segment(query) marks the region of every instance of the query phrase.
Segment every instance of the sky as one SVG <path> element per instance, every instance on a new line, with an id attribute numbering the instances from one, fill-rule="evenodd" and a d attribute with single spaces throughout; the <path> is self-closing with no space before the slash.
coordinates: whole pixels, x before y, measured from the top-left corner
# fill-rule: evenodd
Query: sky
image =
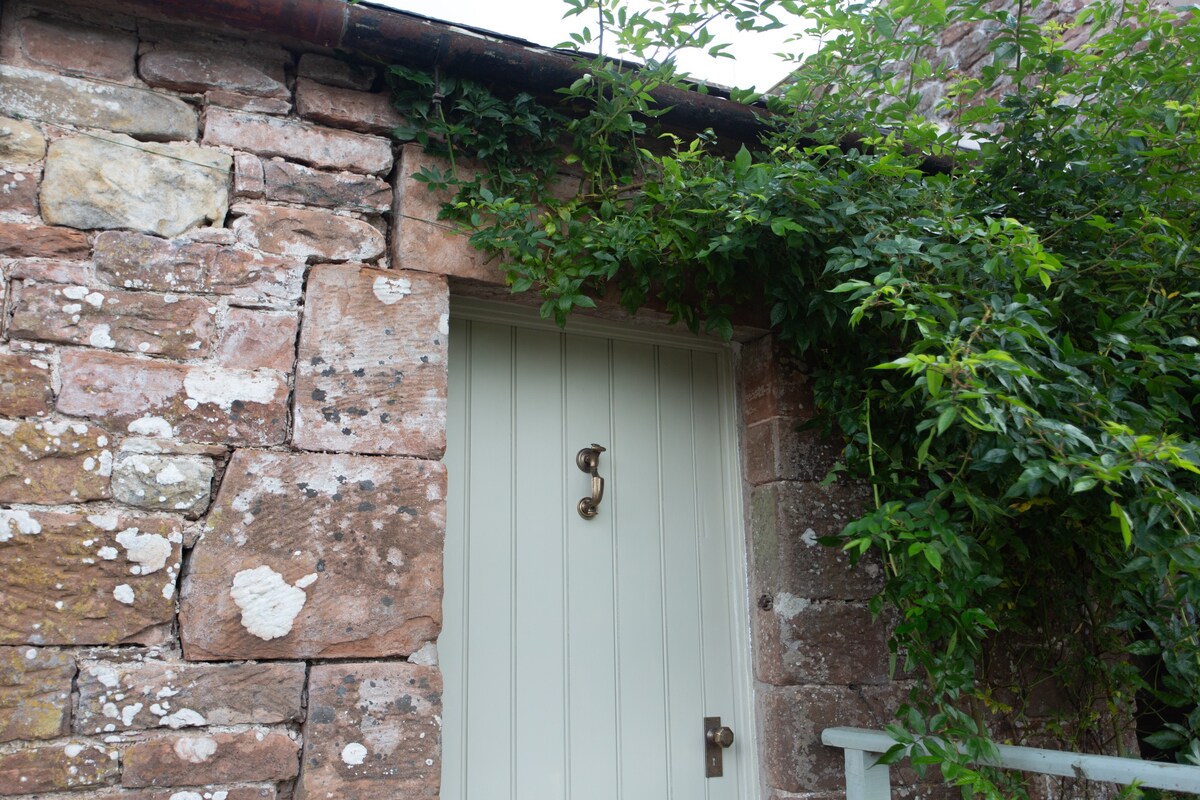
<path id="1" fill-rule="evenodd" d="M 373 4 L 389 6 L 433 18 L 453 22 L 525 39 L 547 46 L 554 46 L 569 39 L 569 34 L 591 21 L 578 17 L 561 19 L 568 6 L 561 0 L 420 0 L 368 0 Z M 712 28 L 719 41 L 732 41 L 729 51 L 736 59 L 713 59 L 698 53 L 688 53 L 679 59 L 679 65 L 695 77 L 712 83 L 766 91 L 789 73 L 788 65 L 773 54 L 782 51 L 794 51 L 798 45 L 787 43 L 790 31 L 774 31 L 763 33 L 738 32 L 730 26 Z"/>

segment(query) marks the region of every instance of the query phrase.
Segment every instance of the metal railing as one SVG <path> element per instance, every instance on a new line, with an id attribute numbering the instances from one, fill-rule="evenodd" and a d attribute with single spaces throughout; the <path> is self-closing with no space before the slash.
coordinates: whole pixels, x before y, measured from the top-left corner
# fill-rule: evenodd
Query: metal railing
<path id="1" fill-rule="evenodd" d="M 1051 775 L 1164 789 L 1200 795 L 1200 767 L 1109 756 L 1095 755 L 1020 746 L 997 745 L 999 753 L 996 760 L 987 762 L 989 766 Z M 886 732 L 859 728 L 836 727 L 824 729 L 821 736 L 823 744 L 844 749 L 846 784 L 846 800 L 890 800 L 890 777 L 888 765 L 876 763 L 877 755 L 887 751 L 897 743 Z"/>

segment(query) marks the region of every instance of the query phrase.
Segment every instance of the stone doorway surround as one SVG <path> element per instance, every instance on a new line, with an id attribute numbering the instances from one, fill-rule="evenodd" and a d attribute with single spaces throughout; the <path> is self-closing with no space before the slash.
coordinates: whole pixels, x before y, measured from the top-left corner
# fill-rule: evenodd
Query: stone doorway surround
<path id="1" fill-rule="evenodd" d="M 295 43 L 197 27 L 183 19 L 134 17 L 123 3 L 5 0 L 0 17 L 0 387 L 0 796 L 146 800 L 438 796 L 440 679 L 433 643 L 440 628 L 445 485 L 446 341 L 450 294 L 508 296 L 497 272 L 437 220 L 437 199 L 410 177 L 427 159 L 416 147 L 397 148 L 384 134 L 397 122 L 372 66 L 349 64 Z M 764 799 L 833 798 L 841 786 L 840 755 L 818 744 L 825 725 L 880 725 L 904 687 L 888 681 L 883 629 L 871 623 L 865 603 L 880 576 L 869 568 L 854 571 L 815 538 L 836 531 L 864 498 L 858 489 L 819 486 L 836 448 L 795 427 L 813 412 L 802 368 L 760 330 L 743 328 L 736 346 L 758 736 Z"/>

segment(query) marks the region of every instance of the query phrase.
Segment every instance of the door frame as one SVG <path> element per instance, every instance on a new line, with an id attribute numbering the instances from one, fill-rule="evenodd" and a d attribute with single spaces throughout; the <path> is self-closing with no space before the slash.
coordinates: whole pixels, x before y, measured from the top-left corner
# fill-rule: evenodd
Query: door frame
<path id="1" fill-rule="evenodd" d="M 746 800 L 762 800 L 762 785 L 759 767 L 759 743 L 753 671 L 749 568 L 745 524 L 745 488 L 740 447 L 740 410 L 738 406 L 734 364 L 737 345 L 675 328 L 640 325 L 635 321 L 604 320 L 577 314 L 570 317 L 564 329 L 540 317 L 535 309 L 518 305 L 451 294 L 449 318 L 459 319 L 693 350 L 717 354 L 721 426 L 720 435 L 724 478 L 729 488 L 725 510 L 726 550 L 735 582 L 730 595 L 735 600 L 726 612 L 732 640 L 743 644 L 730 658 L 736 683 L 735 714 L 732 723 L 742 763 L 739 793 Z M 701 720 L 698 716 L 696 747 L 703 747 Z"/>

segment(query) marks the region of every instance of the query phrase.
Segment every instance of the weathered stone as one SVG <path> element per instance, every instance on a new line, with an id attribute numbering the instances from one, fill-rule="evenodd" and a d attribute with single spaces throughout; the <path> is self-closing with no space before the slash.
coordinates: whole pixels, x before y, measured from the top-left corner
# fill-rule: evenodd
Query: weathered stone
<path id="1" fill-rule="evenodd" d="M 398 796 L 438 798 L 440 785 L 440 747 L 441 677 L 437 668 L 400 663 L 337 664 L 315 665 L 310 679 L 308 716 L 304 729 L 304 750 L 296 800 L 323 800 L 330 797 L 352 797 L 358 800 L 389 800 Z"/>
<path id="2" fill-rule="evenodd" d="M 344 658 L 407 655 L 437 636 L 441 618 L 441 568 L 444 531 L 444 467 L 435 461 L 322 454 L 295 454 L 238 450 L 232 458 L 200 542 L 195 547 L 184 586 L 181 611 L 181 630 L 185 655 L 190 660 L 233 658 Z"/>
<path id="3" fill-rule="evenodd" d="M 242 244 L 270 253 L 295 258 L 312 258 L 331 261 L 372 260 L 383 254 L 386 240 L 380 231 L 364 221 L 322 210 L 242 204 L 234 207 L 234 212 L 241 215 L 232 226 Z"/>
<path id="4" fill-rule="evenodd" d="M 290 99 L 255 96 L 220 90 L 210 90 L 204 94 L 204 105 L 209 106 L 216 106 L 258 114 L 285 115 L 291 113 L 292 105 Z"/>
<path id="5" fill-rule="evenodd" d="M 15 417 L 43 416 L 50 412 L 53 399 L 50 366 L 47 361 L 29 355 L 0 353 L 0 416 Z"/>
<path id="6" fill-rule="evenodd" d="M 744 419 L 747 425 L 752 425 L 778 417 L 784 417 L 799 421 L 807 420 L 815 414 L 816 407 L 805 366 L 787 347 L 770 336 L 763 336 L 743 346 L 738 367 L 738 380 Z"/>
<path id="7" fill-rule="evenodd" d="M 106 289 L 99 290 L 77 285 L 36 284 L 26 283 L 14 293 L 14 313 L 10 328 L 10 337 L 85 345 L 111 350 L 184 358 L 198 358 L 208 354 L 215 331 L 214 317 L 216 310 L 206 299 Z"/>
<path id="8" fill-rule="evenodd" d="M 834 467 L 841 453 L 840 442 L 822 435 L 819 430 L 801 429 L 802 420 L 785 417 L 772 417 L 762 422 L 747 426 L 744 451 L 746 462 L 746 478 L 753 485 L 782 480 L 821 481 Z"/>
<path id="9" fill-rule="evenodd" d="M 268 368 L 287 373 L 291 371 L 296 358 L 296 343 L 299 323 L 298 314 L 290 311 L 268 311 L 239 308 L 230 308 L 225 321 L 223 337 L 215 358 L 222 366 L 245 369 Z"/>
<path id="10" fill-rule="evenodd" d="M 262 160 L 253 154 L 243 153 L 236 153 L 234 160 L 234 196 L 238 198 L 261 199 L 265 196 L 265 180 L 264 169 Z"/>
<path id="11" fill-rule="evenodd" d="M 62 20 L 50 20 L 43 18 L 24 18 L 12 25 L 19 61 L 26 67 L 45 68 L 69 74 L 101 78 L 109 81 L 128 82 L 133 78 L 138 39 L 134 33 L 93 26 L 85 26 Z"/>
<path id="12" fill-rule="evenodd" d="M 377 270 L 351 264 L 314 266 L 309 279 L 305 316 L 300 338 L 294 409 L 294 444 L 304 449 L 419 456 L 439 459 L 445 447 L 448 292 L 444 278 L 418 273 Z"/>
<path id="13" fill-rule="evenodd" d="M 298 66 L 298 75 L 303 78 L 308 78 L 327 85 L 362 91 L 370 90 L 377 74 L 374 69 L 335 58 L 312 53 L 307 53 L 301 56 Z"/>
<path id="14" fill-rule="evenodd" d="M 839 548 L 820 545 L 819 538 L 835 535 L 866 506 L 870 493 L 867 487 L 838 484 L 824 487 L 814 482 L 771 483 L 756 488 L 751 492 L 750 525 L 751 590 L 755 599 L 773 598 L 780 592 L 803 599 L 867 600 L 882 587 L 883 571 L 877 561 L 865 556 L 855 567 Z"/>
<path id="15" fill-rule="evenodd" d="M 883 684 L 889 681 L 887 637 L 887 627 L 873 619 L 865 604 L 836 601 L 810 601 L 782 591 L 771 598 L 770 608 L 757 608 L 758 619 L 755 653 L 756 677 L 765 683 L 776 685 L 821 684 Z"/>
<path id="16" fill-rule="evenodd" d="M 128 787 L 163 786 L 192 786 L 208 783 L 215 783 L 288 780 L 295 777 L 298 771 L 299 744 L 283 733 L 252 729 L 236 733 L 178 734 L 155 737 L 134 743 L 126 749 L 123 760 L 122 785 Z"/>
<path id="17" fill-rule="evenodd" d="M 903 696 L 903 687 L 832 687 L 807 686 L 768 689 L 760 694 L 762 734 L 760 738 L 763 776 L 767 785 L 788 792 L 844 791 L 845 776 L 842 750 L 824 746 L 820 740 L 821 731 L 828 727 L 847 726 L 878 729 L 892 719 L 896 707 Z"/>
<path id="18" fill-rule="evenodd" d="M 261 165 L 265 196 L 268 200 L 356 211 L 371 214 L 382 214 L 390 209 L 392 201 L 391 187 L 379 178 L 351 173 L 330 173 L 284 161 L 270 160 Z"/>
<path id="19" fill-rule="evenodd" d="M 76 673 L 75 663 L 70 653 L 55 649 L 23 647 L 0 647 L 0 741 L 53 739 L 68 734 L 68 715 L 71 705 L 72 682 Z"/>
<path id="20" fill-rule="evenodd" d="M 45 138 L 37 127 L 26 121 L 0 116 L 0 163 L 19 165 L 35 164 L 44 157 L 46 146 Z"/>
<path id="21" fill-rule="evenodd" d="M 109 485 L 112 463 L 108 432 L 97 426 L 78 421 L 56 420 L 37 420 L 17 421 L 0 419 L 0 503 L 61 504 L 108 498 L 110 494 Z"/>
<path id="22" fill-rule="evenodd" d="M 90 285 L 95 283 L 95 270 L 90 262 L 79 262 L 54 259 L 27 258 L 8 261 L 8 274 L 11 279 L 42 283 L 65 283 L 77 285 Z"/>
<path id="23" fill-rule="evenodd" d="M 149 92 L 141 89 L 91 81 L 14 67 L 0 65 L 0 113 L 10 116 L 112 131 L 155 140 L 194 140 L 197 135 L 197 114 L 179 99 Z"/>
<path id="24" fill-rule="evenodd" d="M 225 146 L 266 156 L 277 156 L 319 167 L 382 175 L 389 171 L 393 163 L 391 144 L 387 139 L 375 136 L 332 130 L 307 123 L 210 107 L 206 114 L 203 140 L 205 144 Z"/>
<path id="25" fill-rule="evenodd" d="M 69 742 L 47 746 L 27 748 L 0 755 L 0 796 L 23 795 L 106 785 L 114 781 L 119 774 L 118 753 L 116 749 L 103 748 L 86 742 Z"/>
<path id="26" fill-rule="evenodd" d="M 269 62 L 254 57 L 253 52 L 230 50 L 193 50 L 161 45 L 156 49 L 141 55 L 137 71 L 148 85 L 184 92 L 201 93 L 213 89 L 253 96 L 280 98 L 290 98 L 290 92 L 285 84 L 284 65 L 280 62 Z"/>
<path id="27" fill-rule="evenodd" d="M 219 442 L 246 445 L 266 445 L 283 443 L 286 429 L 288 386 L 284 375 L 273 371 L 228 369 L 212 364 L 187 365 L 95 351 L 73 350 L 62 354 L 61 371 L 63 385 L 57 405 L 62 413 L 104 420 L 110 426 L 136 434 L 181 438 L 186 441 Z"/>
<path id="28" fill-rule="evenodd" d="M 42 258 L 85 259 L 89 257 L 91 250 L 87 235 L 78 230 L 62 227 L 51 227 L 29 223 L 0 221 L 0 251 L 8 258 Z"/>
<path id="29" fill-rule="evenodd" d="M 195 664 L 154 661 L 132 661 L 120 662 L 91 661 L 81 663 L 78 683 L 79 705 L 73 724 L 76 732 L 85 735 L 160 727 L 178 728 L 208 725 L 280 724 L 302 720 L 302 697 L 305 681 L 305 666 L 301 663 L 275 663 Z"/>
<path id="30" fill-rule="evenodd" d="M 290 302 L 300 299 L 305 266 L 303 261 L 284 259 L 211 243 L 182 240 L 170 241 L 140 234 L 113 231 L 100 233 L 96 240 L 95 261 L 99 277 L 111 284 L 127 288 L 156 290 L 170 292 L 208 292 L 232 296 L 242 303 L 261 304 L 283 301 Z"/>
<path id="31" fill-rule="evenodd" d="M 394 128 L 405 124 L 405 119 L 392 105 L 390 95 L 386 93 L 375 94 L 330 86 L 301 77 L 296 81 L 296 101 L 297 113 L 305 119 L 338 128 L 345 128 L 365 133 L 389 134 Z"/>
<path id="32" fill-rule="evenodd" d="M 40 170 L 33 168 L 22 170 L 11 168 L 0 168 L 0 212 L 13 212 L 33 216 L 37 214 L 37 193 L 40 176 Z"/>
<path id="33" fill-rule="evenodd" d="M 185 144 L 139 143 L 124 135 L 90 135 L 60 139 L 50 144 L 40 196 L 41 213 L 46 222 L 84 229 L 126 228 L 172 237 L 198 225 L 222 223 L 228 208 L 228 178 L 232 163 L 231 156 L 208 148 Z"/>
<path id="34" fill-rule="evenodd" d="M 245 786 L 232 786 L 228 784 L 212 783 L 205 783 L 182 790 L 176 788 L 156 789 L 151 788 L 106 790 L 71 794 L 69 800 L 275 800 L 277 794 L 275 785 Z M 898 800 L 908 800 L 908 798 L 898 798 Z"/>
<path id="35" fill-rule="evenodd" d="M 394 227 L 391 239 L 391 265 L 395 268 L 428 272 L 459 277 L 488 284 L 505 285 L 504 273 L 493 263 L 486 262 L 483 254 L 470 245 L 469 237 L 453 226 L 438 220 L 441 205 L 452 197 L 448 191 L 434 191 L 426 184 L 414 179 L 414 175 L 426 166 L 445 166 L 442 162 L 426 154 L 418 145 L 405 145 L 394 191 L 393 219 L 403 221 Z"/>
<path id="36" fill-rule="evenodd" d="M 164 456 L 121 452 L 113 462 L 112 493 L 116 500 L 129 505 L 149 510 L 157 510 L 181 513 L 190 518 L 196 518 L 208 508 L 214 468 L 211 459 L 197 456 Z"/>
<path id="37" fill-rule="evenodd" d="M 89 515 L 0 509 L 0 644 L 57 644 L 68 645 L 133 643 L 156 644 L 162 642 L 173 618 L 175 589 L 181 550 L 182 533 L 179 518 L 106 512 Z"/>

